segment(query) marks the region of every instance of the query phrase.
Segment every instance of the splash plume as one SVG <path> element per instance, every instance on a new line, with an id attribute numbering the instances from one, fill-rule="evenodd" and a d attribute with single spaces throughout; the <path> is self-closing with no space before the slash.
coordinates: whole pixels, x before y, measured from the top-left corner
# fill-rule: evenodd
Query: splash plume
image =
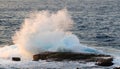
<path id="1" fill-rule="evenodd" d="M 16 33 L 13 38 L 13 41 L 18 48 L 22 54 L 27 55 L 31 55 L 36 54 L 47 51 L 65 51 L 82 52 L 95 52 L 95 50 L 88 48 L 87 47 L 82 45 L 79 43 L 79 39 L 73 34 L 69 30 L 71 29 L 74 22 L 73 21 L 71 18 L 71 16 L 69 15 L 67 10 L 66 9 L 62 9 L 64 10 L 61 10 L 55 13 L 52 13 L 48 11 L 43 11 L 37 12 L 30 14 L 29 18 L 26 18 L 23 24 L 22 25 L 21 29 L 18 31 Z"/>
<path id="2" fill-rule="evenodd" d="M 49 11 L 45 11 L 37 12 L 30 14 L 29 18 L 25 19 L 25 20 L 20 30 L 21 31 L 16 32 L 15 36 L 13 38 L 14 43 L 18 46 L 21 52 L 34 54 L 46 51 L 53 50 L 51 49 L 55 50 L 52 48 L 57 48 L 61 46 L 64 46 L 64 44 L 61 45 L 61 41 L 68 35 L 68 36 L 72 34 L 68 32 L 65 32 L 70 29 L 73 23 L 72 19 L 71 18 L 68 14 L 67 10 L 63 9 L 65 10 L 61 10 L 55 13 L 50 13 Z"/>

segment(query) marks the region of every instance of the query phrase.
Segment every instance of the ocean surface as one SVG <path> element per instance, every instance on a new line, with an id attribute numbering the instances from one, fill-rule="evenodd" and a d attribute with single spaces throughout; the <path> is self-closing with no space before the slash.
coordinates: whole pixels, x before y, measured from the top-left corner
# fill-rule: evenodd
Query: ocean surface
<path id="1" fill-rule="evenodd" d="M 120 50 L 119 52 L 120 46 L 120 0 L 0 0 L 0 46 L 2 47 L 6 45 L 11 45 L 13 44 L 12 39 L 12 37 L 15 33 L 15 31 L 19 30 L 25 18 L 27 18 L 30 13 L 36 11 L 40 11 L 44 10 L 55 11 L 62 10 L 60 9 L 66 8 L 74 21 L 74 26 L 71 30 L 73 33 L 77 35 L 81 43 L 91 47 L 94 47 L 101 50 L 106 51 L 106 53 L 110 53 L 114 55 L 120 56 Z"/>
<path id="2" fill-rule="evenodd" d="M 0 45 L 3 46 L 7 44 L 10 45 L 12 44 L 12 37 L 16 30 L 20 30 L 19 29 L 24 20 L 29 14 L 31 12 L 45 10 L 56 11 L 62 9 L 66 7 L 71 15 L 73 20 L 74 20 L 74 27 L 72 30 L 79 38 L 81 43 L 87 44 L 93 46 L 106 46 L 116 48 L 120 48 L 120 10 L 120 1 L 118 0 L 0 0 Z"/>

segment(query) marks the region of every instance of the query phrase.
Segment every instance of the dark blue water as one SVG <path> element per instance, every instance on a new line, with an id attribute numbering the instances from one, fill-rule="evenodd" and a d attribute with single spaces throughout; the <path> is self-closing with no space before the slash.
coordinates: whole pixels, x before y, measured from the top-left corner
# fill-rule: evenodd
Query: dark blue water
<path id="1" fill-rule="evenodd" d="M 37 10 L 38 11 L 45 10 L 56 11 L 66 7 L 71 15 L 75 23 L 74 24 L 74 29 L 72 29 L 73 33 L 75 33 L 79 38 L 81 43 L 86 44 L 93 46 L 106 46 L 110 47 L 119 48 L 120 46 L 120 0 L 0 0 L 0 45 L 4 45 L 8 44 L 11 45 L 12 43 L 12 37 L 16 30 L 19 30 L 20 26 L 24 20 L 29 14 L 29 13 Z"/>
<path id="2" fill-rule="evenodd" d="M 118 59 L 115 60 L 115 62 L 119 62 L 120 58 L 120 50 L 119 52 L 120 46 L 120 0 L 0 0 L 0 46 L 11 45 L 13 44 L 12 39 L 13 34 L 14 36 L 15 31 L 19 30 L 22 23 L 23 23 L 24 19 L 28 17 L 29 13 L 36 11 L 46 10 L 55 11 L 65 8 L 69 11 L 69 13 L 74 21 L 74 28 L 71 29 L 71 31 L 79 37 L 81 43 L 90 46 L 99 47 L 101 47 L 97 49 L 100 49 L 106 52 L 107 53 L 117 56 Z M 3 63 L 0 59 L 1 63 L 1 68 L 3 69 L 4 67 L 10 67 L 11 63 L 9 65 L 9 62 L 4 60 L 3 59 Z M 98 66 L 92 67 L 88 65 L 88 66 L 82 67 L 88 69 L 98 68 L 105 69 L 105 68 L 106 67 L 100 67 Z M 15 66 L 16 67 L 16 62 L 14 66 L 14 63 L 13 62 L 13 67 Z M 106 69 L 113 69 L 110 67 L 106 68 Z M 21 65 L 23 65 L 23 62 L 21 62 Z M 6 63 L 8 63 L 8 66 L 7 65 Z M 35 65 L 32 66 L 36 66 L 36 63 Z M 118 64 L 119 66 L 120 64 L 120 63 Z M 45 65 L 44 63 L 43 67 Z M 30 65 L 29 63 L 28 65 Z M 64 65 L 63 63 L 62 65 Z M 18 68 L 14 68 L 16 69 Z M 19 66 L 19 63 L 18 64 Z"/>

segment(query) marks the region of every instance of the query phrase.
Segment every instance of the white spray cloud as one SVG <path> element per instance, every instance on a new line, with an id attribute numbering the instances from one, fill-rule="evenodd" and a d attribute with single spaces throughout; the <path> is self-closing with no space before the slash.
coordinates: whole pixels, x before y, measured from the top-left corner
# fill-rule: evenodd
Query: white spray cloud
<path id="1" fill-rule="evenodd" d="M 10 45 L 12 46 L 5 46 L 1 48 L 0 49 L 0 58 L 2 58 L 7 59 L 5 58 L 10 59 L 12 58 L 10 57 L 22 57 L 20 56 L 20 52 L 19 49 L 14 45 Z"/>
<path id="2" fill-rule="evenodd" d="M 14 43 L 18 46 L 21 51 L 22 52 L 27 53 L 34 54 L 42 52 L 47 51 L 56 47 L 56 45 L 59 45 L 60 41 L 68 34 L 72 34 L 68 32 L 65 31 L 67 30 L 71 27 L 72 27 L 73 22 L 70 16 L 68 15 L 67 10 L 63 9 L 65 10 L 61 10 L 55 13 L 51 13 L 48 11 L 43 11 L 35 13 L 32 13 L 29 18 L 25 19 L 25 20 L 20 30 L 21 31 L 16 32 L 15 36 L 13 37 Z"/>
<path id="3" fill-rule="evenodd" d="M 71 29 L 73 24 L 73 20 L 72 20 L 70 15 L 69 15 L 67 10 L 66 9 L 62 9 L 64 10 L 61 10 L 55 13 L 52 13 L 48 11 L 43 11 L 37 12 L 30 14 L 29 18 L 26 18 L 23 24 L 22 25 L 21 29 L 18 31 L 16 33 L 13 38 L 13 41 L 15 44 L 16 49 L 13 49 L 14 50 L 17 52 L 17 49 L 22 55 L 23 56 L 28 56 L 26 57 L 30 56 L 29 57 L 35 54 L 36 54 L 47 51 L 64 51 L 62 52 L 66 51 L 79 52 L 93 53 L 97 52 L 96 50 L 92 48 L 88 48 L 88 47 L 81 44 L 80 44 L 79 40 L 76 35 L 72 34 L 69 30 Z M 12 45 L 11 47 L 10 45 L 10 50 L 12 50 Z M 0 52 L 2 49 L 6 49 L 8 48 L 4 48 L 0 49 Z M 11 51 L 11 52 L 12 53 L 14 51 Z"/>

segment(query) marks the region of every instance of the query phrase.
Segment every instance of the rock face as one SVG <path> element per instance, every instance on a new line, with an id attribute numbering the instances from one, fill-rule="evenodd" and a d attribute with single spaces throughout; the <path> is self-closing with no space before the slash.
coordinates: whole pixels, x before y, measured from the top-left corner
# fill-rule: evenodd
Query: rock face
<path id="1" fill-rule="evenodd" d="M 37 54 L 33 56 L 33 60 L 36 61 L 41 60 L 45 60 L 60 61 L 65 61 L 63 60 L 68 61 L 74 61 L 81 60 L 87 62 L 96 62 L 97 60 L 97 63 L 95 64 L 102 66 L 109 66 L 113 64 L 112 61 L 113 59 L 114 58 L 109 55 L 97 54 L 83 53 L 79 53 L 65 52 L 45 52 L 43 53 Z"/>
<path id="2" fill-rule="evenodd" d="M 112 60 L 113 62 L 113 58 L 111 57 L 100 57 L 97 61 L 96 65 L 103 66 L 109 66 L 113 65 Z"/>
<path id="3" fill-rule="evenodd" d="M 20 61 L 22 60 L 18 57 L 12 57 L 12 61 Z"/>

